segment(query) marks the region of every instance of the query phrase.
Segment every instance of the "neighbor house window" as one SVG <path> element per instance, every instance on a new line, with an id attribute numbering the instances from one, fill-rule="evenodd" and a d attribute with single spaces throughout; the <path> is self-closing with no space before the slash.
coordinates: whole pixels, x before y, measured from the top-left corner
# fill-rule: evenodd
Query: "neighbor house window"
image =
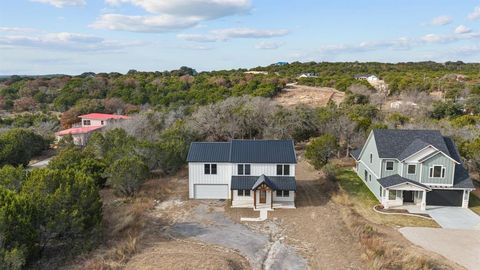
<path id="1" fill-rule="evenodd" d="M 91 124 L 90 120 L 83 120 L 83 125 L 86 125 L 87 126 Z"/>
<path id="2" fill-rule="evenodd" d="M 369 176 L 369 180 L 371 183 L 372 179 L 371 175 L 369 175 Z"/>
<path id="3" fill-rule="evenodd" d="M 276 192 L 276 196 L 279 197 L 289 197 L 289 191 L 287 190 L 277 190 Z"/>
<path id="4" fill-rule="evenodd" d="M 373 155 L 371 152 L 370 157 L 370 163 L 374 162 L 373 161 Z"/>
<path id="5" fill-rule="evenodd" d="M 215 174 L 213 175 L 217 174 L 217 164 L 204 164 L 204 174 Z"/>
<path id="6" fill-rule="evenodd" d="M 390 200 L 396 200 L 396 191 L 394 190 L 390 190 L 388 194 L 389 201 Z"/>
<path id="7" fill-rule="evenodd" d="M 407 169 L 407 173 L 410 174 L 416 174 L 416 165 L 408 165 Z"/>
<path id="8" fill-rule="evenodd" d="M 364 170 L 364 180 L 367 181 L 368 179 L 368 174 L 367 170 Z"/>
<path id="9" fill-rule="evenodd" d="M 240 197 L 250 196 L 250 190 L 237 190 L 237 195 Z"/>
<path id="10" fill-rule="evenodd" d="M 238 170 L 238 175 L 250 175 L 251 173 L 251 165 L 249 164 L 238 164 L 237 168 Z"/>
<path id="11" fill-rule="evenodd" d="M 389 171 L 393 171 L 394 169 L 394 162 L 392 161 L 387 161 L 386 164 L 386 170 Z"/>
<path id="12" fill-rule="evenodd" d="M 102 125 L 104 125 L 104 121 L 102 119 L 101 124 Z"/>
<path id="13" fill-rule="evenodd" d="M 277 175 L 290 175 L 290 165 L 277 165 Z"/>
<path id="14" fill-rule="evenodd" d="M 432 167 L 430 167 L 430 171 L 429 174 L 431 178 L 441 178 L 445 177 L 445 174 L 446 168 L 440 165 L 435 165 Z"/>

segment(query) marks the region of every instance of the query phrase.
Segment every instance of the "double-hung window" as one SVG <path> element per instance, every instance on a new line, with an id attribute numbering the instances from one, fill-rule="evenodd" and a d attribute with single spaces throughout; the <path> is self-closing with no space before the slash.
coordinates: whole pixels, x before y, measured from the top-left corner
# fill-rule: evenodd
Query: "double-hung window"
<path id="1" fill-rule="evenodd" d="M 250 195 L 250 190 L 237 190 L 237 195 L 240 197 L 249 197 Z"/>
<path id="2" fill-rule="evenodd" d="M 386 164 L 386 170 L 389 171 L 393 171 L 394 169 L 394 162 L 392 161 L 387 161 Z"/>
<path id="3" fill-rule="evenodd" d="M 251 165 L 249 164 L 238 164 L 237 169 L 238 176 L 239 175 L 251 175 Z"/>
<path id="4" fill-rule="evenodd" d="M 413 175 L 416 174 L 416 165 L 414 164 L 410 164 L 409 166 L 408 164 L 407 170 L 407 174 Z"/>
<path id="5" fill-rule="evenodd" d="M 290 165 L 286 164 L 284 165 L 277 165 L 277 175 L 286 175 L 286 176 L 290 175 Z"/>
<path id="6" fill-rule="evenodd" d="M 445 177 L 445 173 L 446 169 L 444 166 L 440 165 L 433 165 L 435 166 L 431 167 L 430 168 L 429 174 L 430 178 L 443 178 Z"/>
<path id="7" fill-rule="evenodd" d="M 88 126 L 91 125 L 91 121 L 89 120 L 83 120 L 83 124 L 84 126 Z"/>
<path id="8" fill-rule="evenodd" d="M 217 164 L 204 164 L 204 174 L 209 175 L 216 175 L 217 173 Z"/>
<path id="9" fill-rule="evenodd" d="M 277 190 L 276 192 L 276 196 L 279 197 L 289 197 L 289 191 L 287 190 Z"/>

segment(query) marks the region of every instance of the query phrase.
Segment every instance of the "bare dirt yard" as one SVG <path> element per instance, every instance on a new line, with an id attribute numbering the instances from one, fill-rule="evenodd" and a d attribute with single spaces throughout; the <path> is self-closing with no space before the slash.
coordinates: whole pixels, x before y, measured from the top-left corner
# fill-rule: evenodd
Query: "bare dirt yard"
<path id="1" fill-rule="evenodd" d="M 314 107 L 319 107 L 324 106 L 331 100 L 338 104 L 342 102 L 346 94 L 337 90 L 333 88 L 323 87 L 313 87 L 295 84 L 287 84 L 287 86 L 273 99 L 281 105 L 288 107 L 299 105 L 301 104 Z"/>
<path id="2" fill-rule="evenodd" d="M 53 267 L 39 264 L 38 269 L 234 269 L 463 269 L 457 265 L 434 253 L 428 252 L 410 243 L 394 228 L 369 221 L 356 212 L 343 196 L 347 196 L 338 183 L 326 179 L 300 156 L 296 169 L 297 181 L 296 209 L 282 209 L 269 212 L 267 222 L 240 222 L 240 217 L 257 217 L 259 213 L 249 209 L 231 209 L 227 201 L 196 201 L 188 199 L 188 176 L 185 170 L 173 177 L 161 177 L 149 181 L 143 185 L 141 193 L 132 199 L 117 197 L 108 188 L 102 191 L 104 206 L 104 238 L 101 245 L 94 250 L 65 263 L 58 263 Z"/>

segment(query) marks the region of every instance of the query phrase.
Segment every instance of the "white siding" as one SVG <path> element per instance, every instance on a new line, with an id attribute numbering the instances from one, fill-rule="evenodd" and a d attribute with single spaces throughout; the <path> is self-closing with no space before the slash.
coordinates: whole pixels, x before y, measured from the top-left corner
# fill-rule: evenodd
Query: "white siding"
<path id="1" fill-rule="evenodd" d="M 230 186 L 232 171 L 232 165 L 229 163 L 212 163 L 217 165 L 217 175 L 208 175 L 204 174 L 204 163 L 189 163 L 189 198 L 194 198 L 194 184 L 224 184 L 228 185 L 228 190 L 230 190 Z M 228 198 L 230 198 L 230 192 L 228 192 Z"/>
<path id="2" fill-rule="evenodd" d="M 267 176 L 276 176 L 276 168 L 277 164 L 271 164 L 251 163 L 239 163 L 242 164 L 250 164 L 251 166 L 251 175 L 255 176 L 259 176 L 263 174 Z M 295 164 L 284 164 L 286 165 L 290 165 L 290 172 L 289 176 L 295 176 Z M 232 165 L 232 167 L 233 175 L 238 175 L 238 170 L 237 172 L 238 167 L 236 163 Z"/>
<path id="3" fill-rule="evenodd" d="M 289 191 L 289 196 L 287 197 L 277 197 L 276 195 L 276 191 L 274 191 L 273 194 L 274 194 L 273 197 L 273 201 L 275 202 L 279 202 L 292 201 L 293 203 L 295 196 L 295 192 L 293 191 Z"/>

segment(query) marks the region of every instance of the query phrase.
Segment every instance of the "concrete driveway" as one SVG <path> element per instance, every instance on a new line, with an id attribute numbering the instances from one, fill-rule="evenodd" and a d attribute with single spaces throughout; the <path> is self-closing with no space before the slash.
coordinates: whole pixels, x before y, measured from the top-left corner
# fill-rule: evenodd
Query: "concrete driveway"
<path id="1" fill-rule="evenodd" d="M 452 207 L 434 206 L 432 207 L 428 207 L 426 211 L 442 228 L 449 229 L 480 230 L 480 216 L 475 213 L 469 209 L 457 207 Z"/>
<path id="2" fill-rule="evenodd" d="M 480 231 L 472 230 L 445 229 L 437 228 L 407 227 L 399 229 L 402 235 L 413 243 L 423 248 L 437 253 L 467 268 L 468 269 L 475 270 L 479 269 L 480 261 Z"/>

